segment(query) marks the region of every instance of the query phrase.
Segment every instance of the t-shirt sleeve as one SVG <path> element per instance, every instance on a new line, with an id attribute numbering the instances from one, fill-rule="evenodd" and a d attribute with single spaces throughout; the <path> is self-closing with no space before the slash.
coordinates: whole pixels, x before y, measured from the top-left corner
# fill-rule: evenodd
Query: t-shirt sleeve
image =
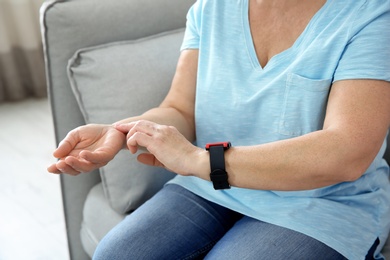
<path id="1" fill-rule="evenodd" d="M 185 32 L 183 41 L 181 46 L 181 50 L 190 49 L 199 49 L 200 31 L 199 33 L 200 27 L 200 10 L 201 2 L 202 1 L 198 0 L 189 10 L 187 14 L 187 19 Z"/>
<path id="2" fill-rule="evenodd" d="M 374 5 L 372 4 L 368 5 L 364 5 L 356 15 L 355 22 L 351 28 L 350 33 L 350 39 L 344 51 L 334 75 L 334 81 L 349 79 L 373 79 L 390 81 L 390 32 L 389 28 L 390 22 L 390 12 L 389 1 L 382 1 L 382 4 Z"/>

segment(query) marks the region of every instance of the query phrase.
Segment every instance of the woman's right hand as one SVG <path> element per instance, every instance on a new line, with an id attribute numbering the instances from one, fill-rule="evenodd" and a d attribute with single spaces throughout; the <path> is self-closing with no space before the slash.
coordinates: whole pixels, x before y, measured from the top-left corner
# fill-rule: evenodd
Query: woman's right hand
<path id="1" fill-rule="evenodd" d="M 61 141 L 58 147 L 53 154 L 58 159 L 57 163 L 53 164 L 48 167 L 48 171 L 52 173 L 66 173 L 72 175 L 77 175 L 83 172 L 88 172 L 106 165 L 109 161 L 113 159 L 118 152 L 123 148 L 126 140 L 125 135 L 110 125 L 105 125 L 91 124 L 89 125 L 81 126 L 69 132 L 67 136 Z"/>

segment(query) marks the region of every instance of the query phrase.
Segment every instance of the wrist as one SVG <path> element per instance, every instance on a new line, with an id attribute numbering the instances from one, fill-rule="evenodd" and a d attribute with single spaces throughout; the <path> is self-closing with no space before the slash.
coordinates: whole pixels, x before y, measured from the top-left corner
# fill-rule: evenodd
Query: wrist
<path id="1" fill-rule="evenodd" d="M 189 162 L 190 164 L 196 166 L 193 170 L 191 175 L 192 175 L 205 180 L 210 181 L 210 160 L 208 151 L 205 150 L 201 148 L 197 148 L 197 151 L 194 159 Z"/>
<path id="2" fill-rule="evenodd" d="M 122 145 L 121 150 L 125 150 L 128 149 L 127 144 L 127 142 L 126 133 L 122 132 L 123 131 L 118 130 L 117 125 L 118 127 L 119 123 L 114 123 L 110 125 L 105 125 L 109 128 L 111 128 L 123 134 L 123 141 Z"/>

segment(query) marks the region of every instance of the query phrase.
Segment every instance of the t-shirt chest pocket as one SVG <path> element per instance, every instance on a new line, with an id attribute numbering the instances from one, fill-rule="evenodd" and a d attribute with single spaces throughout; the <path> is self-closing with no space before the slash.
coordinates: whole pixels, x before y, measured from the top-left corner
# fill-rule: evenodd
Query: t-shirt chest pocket
<path id="1" fill-rule="evenodd" d="M 322 129 L 325 116 L 326 106 L 331 83 L 331 79 L 310 79 L 296 74 L 290 73 L 287 78 L 285 89 L 284 99 L 282 105 L 281 113 L 278 132 L 283 135 L 294 136 L 299 136 L 311 132 Z"/>

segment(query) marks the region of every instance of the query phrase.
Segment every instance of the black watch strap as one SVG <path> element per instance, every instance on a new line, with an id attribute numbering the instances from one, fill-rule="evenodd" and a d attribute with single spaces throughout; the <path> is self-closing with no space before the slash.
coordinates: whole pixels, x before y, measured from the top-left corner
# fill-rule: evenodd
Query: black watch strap
<path id="1" fill-rule="evenodd" d="M 212 143 L 206 144 L 206 150 L 208 150 L 210 155 L 210 165 L 211 169 L 210 178 L 213 184 L 215 190 L 226 189 L 230 189 L 230 185 L 228 181 L 228 176 L 225 167 L 225 160 L 224 155 L 225 151 L 231 147 L 230 142 L 224 142 L 220 143 Z"/>

